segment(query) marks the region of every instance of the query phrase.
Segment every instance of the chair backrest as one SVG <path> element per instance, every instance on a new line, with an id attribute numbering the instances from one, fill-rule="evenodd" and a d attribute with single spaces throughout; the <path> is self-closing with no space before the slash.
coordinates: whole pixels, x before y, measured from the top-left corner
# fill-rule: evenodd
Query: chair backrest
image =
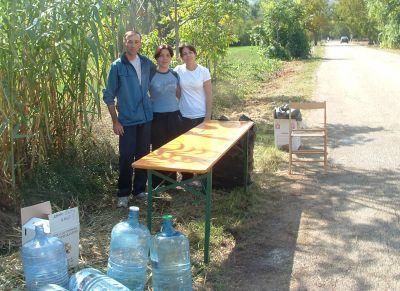
<path id="1" fill-rule="evenodd" d="M 326 127 L 326 101 L 322 101 L 324 102 L 306 102 L 302 103 L 296 102 L 290 102 L 289 104 L 289 108 L 290 110 L 295 109 L 302 109 L 306 110 L 313 109 L 323 109 L 324 127 Z M 289 114 L 289 119 L 291 123 L 291 114 Z"/>
<path id="2" fill-rule="evenodd" d="M 306 103 L 290 102 L 289 104 L 289 108 L 294 109 L 325 109 L 326 107 L 326 101 L 322 102 L 304 102 Z"/>

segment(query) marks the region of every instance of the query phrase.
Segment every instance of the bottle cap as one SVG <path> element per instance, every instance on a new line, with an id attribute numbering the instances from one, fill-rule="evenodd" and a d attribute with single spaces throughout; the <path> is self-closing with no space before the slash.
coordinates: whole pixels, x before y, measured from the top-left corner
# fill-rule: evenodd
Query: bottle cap
<path id="1" fill-rule="evenodd" d="M 165 220 L 172 220 L 173 216 L 169 214 L 165 214 L 167 215 L 164 215 L 161 217 Z"/>
<path id="2" fill-rule="evenodd" d="M 135 206 L 130 206 L 129 209 L 129 211 L 132 211 L 139 212 L 139 207 Z"/>

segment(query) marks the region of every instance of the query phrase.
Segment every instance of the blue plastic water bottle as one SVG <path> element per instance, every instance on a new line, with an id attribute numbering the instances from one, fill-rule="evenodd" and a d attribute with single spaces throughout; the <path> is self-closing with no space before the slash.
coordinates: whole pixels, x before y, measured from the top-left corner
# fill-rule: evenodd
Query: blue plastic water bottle
<path id="1" fill-rule="evenodd" d="M 37 225 L 35 228 L 35 235 L 34 239 L 26 243 L 22 247 L 21 252 L 22 262 L 26 284 L 27 290 L 36 290 L 48 284 L 55 284 L 65 288 L 67 288 L 69 280 L 66 253 L 64 243 L 59 239 L 55 237 L 48 237 L 44 232 L 43 225 Z"/>
<path id="2" fill-rule="evenodd" d="M 114 226 L 112 230 L 108 263 L 107 275 L 123 284 L 132 290 L 143 290 L 146 282 L 146 277 L 148 258 L 151 239 L 150 233 L 146 226 L 139 223 L 139 208 L 134 206 L 129 208 L 128 220 L 121 222 Z"/>
<path id="3" fill-rule="evenodd" d="M 154 291 L 162 291 L 192 290 L 192 279 L 190 259 L 190 255 L 189 242 L 186 236 L 172 228 L 172 215 L 163 215 L 163 226 L 161 232 L 157 234 L 153 237 L 150 252 L 152 267 L 152 279 Z"/>
<path id="4" fill-rule="evenodd" d="M 68 291 L 68 289 L 66 289 L 58 285 L 54 284 L 48 284 L 40 288 L 39 289 L 38 291 Z"/>
<path id="5" fill-rule="evenodd" d="M 129 291 L 131 290 L 119 282 L 107 276 L 98 270 L 93 268 L 85 268 L 72 275 L 69 282 L 69 290 L 72 291 Z"/>

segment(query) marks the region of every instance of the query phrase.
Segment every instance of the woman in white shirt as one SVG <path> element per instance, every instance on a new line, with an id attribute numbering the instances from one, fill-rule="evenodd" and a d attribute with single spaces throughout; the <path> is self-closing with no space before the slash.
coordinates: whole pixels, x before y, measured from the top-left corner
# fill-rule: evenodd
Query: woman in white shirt
<path id="1" fill-rule="evenodd" d="M 178 74 L 180 78 L 181 96 L 179 103 L 179 107 L 182 118 L 182 127 L 183 133 L 186 132 L 206 120 L 210 120 L 212 111 L 212 88 L 210 72 L 206 67 L 197 64 L 196 59 L 197 53 L 194 46 L 188 44 L 184 44 L 179 47 L 180 58 L 184 61 L 184 64 L 178 66 L 174 69 Z M 182 173 L 182 180 L 190 179 L 194 175 L 189 173 Z M 200 188 L 198 181 L 193 181 L 192 186 L 196 188 Z"/>
<path id="2" fill-rule="evenodd" d="M 180 56 L 184 62 L 184 64 L 178 66 L 174 69 L 178 74 L 180 78 L 181 96 L 179 103 L 179 108 L 182 115 L 183 132 L 187 131 L 201 123 L 205 120 L 211 120 L 212 104 L 212 89 L 211 78 L 209 70 L 205 67 L 196 63 L 197 52 L 194 46 L 188 44 L 184 44 L 179 47 Z"/>

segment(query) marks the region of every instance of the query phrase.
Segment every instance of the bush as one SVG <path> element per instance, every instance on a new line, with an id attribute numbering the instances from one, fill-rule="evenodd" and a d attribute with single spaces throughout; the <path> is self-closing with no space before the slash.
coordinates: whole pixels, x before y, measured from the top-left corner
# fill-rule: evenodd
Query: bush
<path id="1" fill-rule="evenodd" d="M 21 204 L 26 206 L 48 200 L 51 200 L 53 204 L 63 208 L 76 204 L 87 207 L 94 204 L 98 205 L 102 200 L 107 199 L 114 191 L 114 185 L 112 185 L 116 178 L 118 166 L 118 158 L 111 145 L 106 142 L 96 142 L 89 139 L 68 148 L 62 156 L 54 154 L 50 154 L 48 159 L 37 165 L 30 175 L 23 182 L 20 188 L 21 200 Z"/>
<path id="2" fill-rule="evenodd" d="M 293 58 L 307 58 L 310 53 L 310 44 L 307 36 L 305 24 L 305 12 L 304 7 L 292 0 L 286 0 L 278 1 L 266 0 L 263 6 L 264 18 L 264 22 L 253 29 L 251 38 L 254 43 L 262 47 L 267 57 L 272 58 L 286 59 L 287 60 Z"/>
<path id="3" fill-rule="evenodd" d="M 288 42 L 286 46 L 292 58 L 308 58 L 310 53 L 310 43 L 308 38 L 304 30 L 296 30 Z"/>
<path id="4" fill-rule="evenodd" d="M 290 56 L 290 52 L 286 49 L 280 44 L 279 43 L 275 43 L 266 47 L 265 51 L 265 55 L 267 58 L 278 59 L 287 60 L 291 58 Z"/>

